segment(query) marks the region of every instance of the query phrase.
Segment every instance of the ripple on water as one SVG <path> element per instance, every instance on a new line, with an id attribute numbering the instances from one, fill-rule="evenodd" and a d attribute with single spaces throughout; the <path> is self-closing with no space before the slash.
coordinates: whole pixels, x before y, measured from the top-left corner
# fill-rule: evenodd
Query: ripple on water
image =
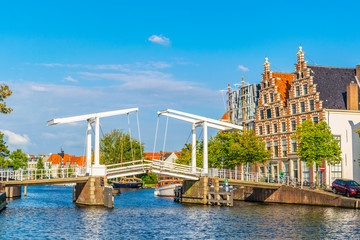
<path id="1" fill-rule="evenodd" d="M 360 232 L 360 214 L 359 210 L 294 205 L 265 204 L 242 202 L 236 202 L 236 207 L 230 208 L 178 204 L 167 198 L 154 198 L 153 190 L 125 191 L 119 196 L 115 196 L 115 209 L 109 209 L 94 207 L 78 207 L 72 201 L 72 188 L 56 186 L 39 186 L 35 187 L 28 187 L 28 197 L 10 201 L 7 209 L 0 214 L 0 236 L 5 239 L 146 239 L 237 239 L 241 238 L 254 239 L 333 239 L 352 238 L 357 239 Z"/>

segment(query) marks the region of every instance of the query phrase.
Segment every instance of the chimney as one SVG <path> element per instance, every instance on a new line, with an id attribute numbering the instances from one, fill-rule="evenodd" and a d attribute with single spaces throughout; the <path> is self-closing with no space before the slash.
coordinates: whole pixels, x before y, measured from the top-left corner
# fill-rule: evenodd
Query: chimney
<path id="1" fill-rule="evenodd" d="M 356 66 L 356 76 L 359 82 L 360 80 L 360 64 Z"/>
<path id="2" fill-rule="evenodd" d="M 347 84 L 347 110 L 358 110 L 358 87 L 357 83 L 353 82 Z M 357 65 L 357 69 L 358 71 L 358 67 Z M 360 67 L 359 65 L 359 69 L 360 71 Z M 358 72 L 357 70 L 357 74 L 358 76 Z"/>

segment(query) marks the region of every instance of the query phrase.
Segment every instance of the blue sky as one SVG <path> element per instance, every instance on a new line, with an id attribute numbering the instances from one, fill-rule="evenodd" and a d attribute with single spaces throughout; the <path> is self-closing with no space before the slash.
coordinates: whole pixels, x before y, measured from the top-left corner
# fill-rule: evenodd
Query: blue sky
<path id="1" fill-rule="evenodd" d="M 134 107 L 140 107 L 141 135 L 148 151 L 152 151 L 158 110 L 170 108 L 218 119 L 225 111 L 221 90 L 227 89 L 227 84 L 240 83 L 242 75 L 250 83 L 260 83 L 264 58 L 269 57 L 272 71 L 293 72 L 298 46 L 302 45 L 309 63 L 328 66 L 353 67 L 360 63 L 360 38 L 358 12 L 360 5 L 357 1 L 349 1 L 343 4 L 337 1 L 305 1 L 289 3 L 289 1 L 180 1 L 35 1 L 8 1 L 0 3 L 0 82 L 6 82 L 14 92 L 7 102 L 15 112 L 0 117 L 0 128 L 6 135 L 6 139 L 11 149 L 21 148 L 30 154 L 58 152 L 61 146 L 70 154 L 83 154 L 85 139 L 85 123 L 46 127 L 46 121 L 55 118 Z M 170 119 L 166 147 L 167 151 L 180 150 L 190 134 L 190 125 Z M 126 117 L 120 116 L 101 120 L 102 130 L 106 132 L 114 128 L 128 129 Z M 161 117 L 157 151 L 162 149 L 165 124 L 165 119 Z M 136 117 L 131 115 L 131 131 L 136 134 Z"/>

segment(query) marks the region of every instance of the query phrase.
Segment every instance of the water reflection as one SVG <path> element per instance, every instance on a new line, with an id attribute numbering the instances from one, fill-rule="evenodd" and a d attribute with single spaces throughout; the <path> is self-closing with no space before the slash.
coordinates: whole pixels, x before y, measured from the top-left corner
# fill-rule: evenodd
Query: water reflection
<path id="1" fill-rule="evenodd" d="M 254 239 L 282 239 L 286 238 L 299 239 L 314 239 L 357 238 L 360 233 L 360 212 L 352 209 L 330 208 L 311 206 L 268 204 L 241 202 L 236 202 L 235 207 L 231 208 L 191 205 L 183 205 L 166 198 L 155 198 L 152 190 L 126 191 L 115 197 L 115 208 L 111 210 L 97 207 L 78 207 L 72 201 L 72 189 L 66 187 L 46 186 L 28 187 L 28 197 L 10 201 L 7 209 L 0 214 L 0 235 L 6 239 L 36 239 L 40 238 L 49 239 L 160 239 L 168 238 L 185 239 L 237 239 L 241 238 Z"/>

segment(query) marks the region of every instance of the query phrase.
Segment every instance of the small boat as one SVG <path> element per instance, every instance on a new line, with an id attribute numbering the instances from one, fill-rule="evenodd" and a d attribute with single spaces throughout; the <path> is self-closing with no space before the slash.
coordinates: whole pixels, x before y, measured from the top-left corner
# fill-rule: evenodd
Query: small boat
<path id="1" fill-rule="evenodd" d="M 113 189 L 114 188 L 133 188 L 137 189 L 138 188 L 142 188 L 143 184 L 142 180 L 139 178 L 134 177 L 130 178 L 124 178 L 126 177 L 122 178 L 121 178 L 119 182 L 112 182 Z"/>
<path id="2" fill-rule="evenodd" d="M 143 184 L 142 182 L 130 182 L 126 183 L 120 182 L 113 182 L 112 184 L 113 188 L 140 188 L 144 185 Z"/>
<path id="3" fill-rule="evenodd" d="M 175 195 L 174 191 L 177 186 L 182 186 L 182 180 L 173 178 L 171 179 L 168 178 L 170 177 L 165 177 L 159 177 L 164 179 L 158 179 L 160 180 L 156 183 L 156 187 L 154 192 L 154 196 L 161 197 L 174 197 Z"/>

